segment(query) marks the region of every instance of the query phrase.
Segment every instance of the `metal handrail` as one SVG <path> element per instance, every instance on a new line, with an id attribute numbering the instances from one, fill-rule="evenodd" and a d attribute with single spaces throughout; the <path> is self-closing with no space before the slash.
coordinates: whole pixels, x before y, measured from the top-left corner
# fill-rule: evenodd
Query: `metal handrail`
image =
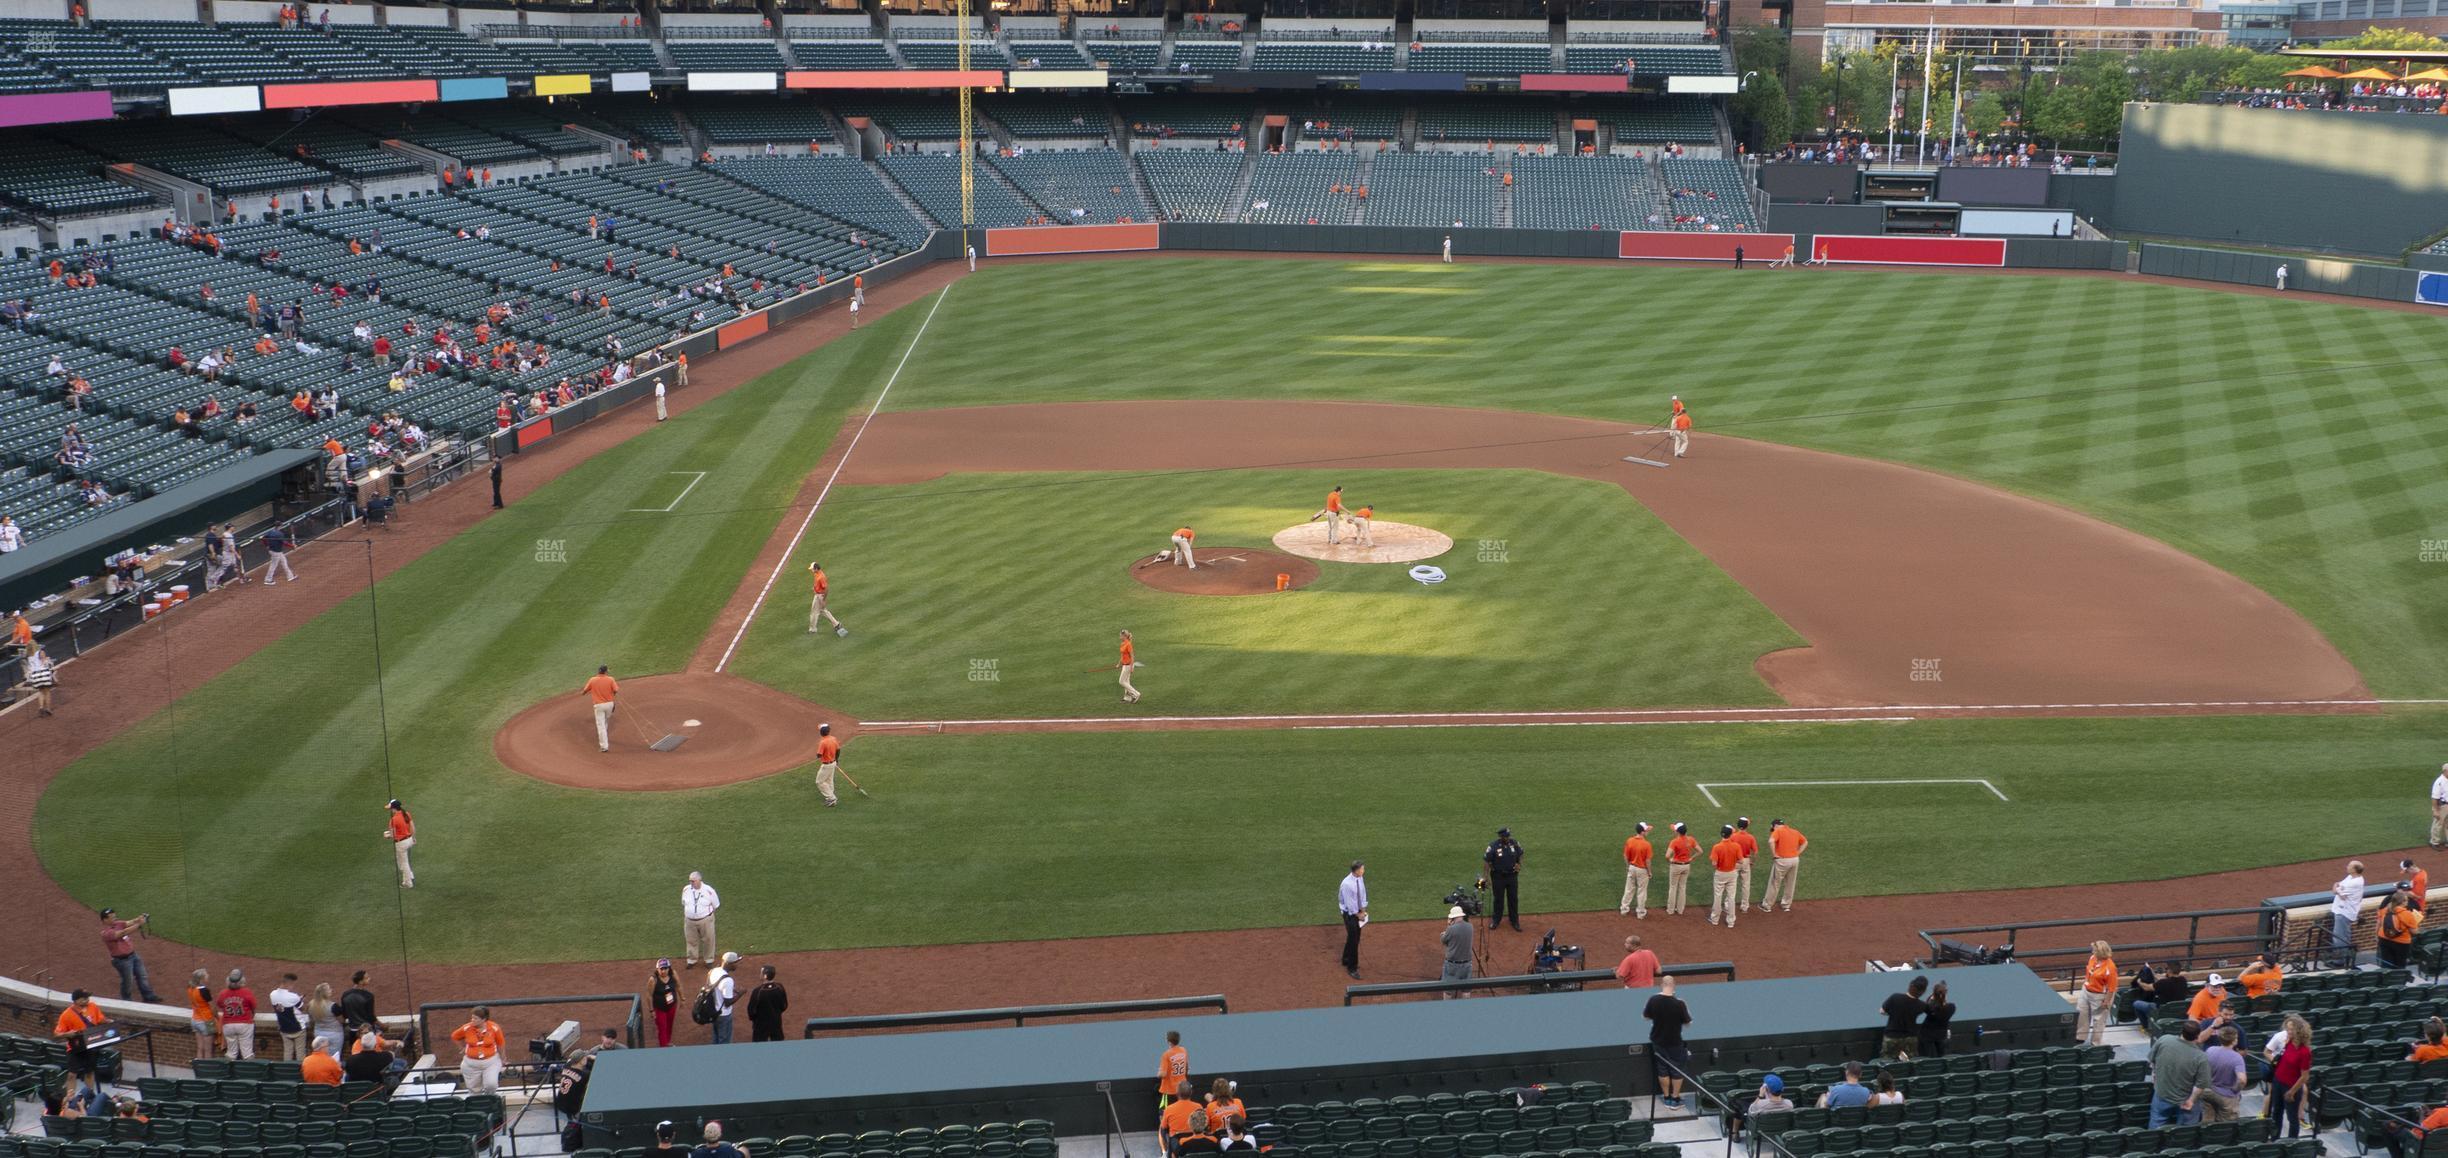
<path id="1" fill-rule="evenodd" d="M 435 1011 L 473 1009 L 477 1007 L 500 1008 L 609 1002 L 627 1002 L 628 1010 L 622 1025 L 629 1047 L 642 1045 L 643 1014 L 644 1002 L 636 993 L 625 994 L 562 995 L 554 996 L 450 1001 L 420 1003 L 415 1014 L 419 1048 L 432 1049 L 434 1040 L 429 1031 L 429 1015 Z"/>
<path id="2" fill-rule="evenodd" d="M 1703 1086 L 1698 1078 L 1682 1067 L 1651 1052 L 1652 1063 L 1671 1069 L 1683 1082 L 1687 1094 L 1695 1093 L 1716 1106 L 1720 1136 L 1726 1141 L 1726 1154 L 1733 1155 L 1734 1135 L 1723 1126 L 1739 1116 L 1731 1103 Z M 1750 1133 L 1750 1154 L 1758 1155 L 1762 1142 L 1782 1158 L 1794 1158 L 1791 1151 L 1775 1137 L 1763 1135 L 1755 1128 Z M 1653 1092 L 1650 1097 L 1649 1119 L 1653 1124 L 1656 1120 L 1657 1095 Z M 1647 1046 L 1640 1046 L 1635 1052 L 1649 1052 Z"/>
<path id="3" fill-rule="evenodd" d="M 1449 981 L 1441 980 L 1380 983 L 1347 986 L 1343 1004 L 1350 1007 L 1357 999 L 1411 994 L 1453 992 L 1480 989 L 1530 989 L 1616 980 L 1612 969 L 1588 969 L 1574 971 L 1510 975 Z M 1736 965 L 1729 961 L 1669 965 L 1658 970 L 1659 977 L 1721 977 L 1728 981 L 1736 980 Z"/>
<path id="4" fill-rule="evenodd" d="M 810 1018 L 803 1023 L 803 1038 L 816 1038 L 820 1033 L 975 1023 L 1010 1020 L 1016 1028 L 1031 1018 L 1102 1016 L 1127 1013 L 1160 1012 L 1212 1008 L 1217 1014 L 1229 1013 L 1225 996 L 1218 994 L 1149 999 L 1060 1004 L 1046 1004 L 979 1009 Z"/>

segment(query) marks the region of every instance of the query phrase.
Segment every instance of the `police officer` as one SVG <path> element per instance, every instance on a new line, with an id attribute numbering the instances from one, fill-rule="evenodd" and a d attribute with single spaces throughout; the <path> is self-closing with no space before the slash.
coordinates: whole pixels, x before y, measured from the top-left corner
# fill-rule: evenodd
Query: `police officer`
<path id="1" fill-rule="evenodd" d="M 1490 884 L 1491 904 L 1489 911 L 1489 929 L 1494 930 L 1500 922 L 1509 920 L 1512 930 L 1520 931 L 1518 877 L 1524 854 L 1523 846 L 1513 838 L 1508 828 L 1500 828 L 1483 855 L 1483 861 Z"/>

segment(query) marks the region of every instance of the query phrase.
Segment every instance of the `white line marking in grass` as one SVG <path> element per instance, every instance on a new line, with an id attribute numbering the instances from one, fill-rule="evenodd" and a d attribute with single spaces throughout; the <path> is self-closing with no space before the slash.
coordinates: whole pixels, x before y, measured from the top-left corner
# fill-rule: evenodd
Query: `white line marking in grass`
<path id="1" fill-rule="evenodd" d="M 785 549 L 714 669 L 718 673 L 724 671 L 783 569 L 790 561 L 809 526 L 875 416 L 949 293 L 951 286 L 947 285 L 940 293 L 869 410 Z"/>
<path id="2" fill-rule="evenodd" d="M 702 479 L 709 472 L 671 471 L 666 473 L 670 475 L 693 475 L 692 481 L 666 506 L 659 508 L 629 508 L 632 513 L 670 513 Z"/>
<path id="3" fill-rule="evenodd" d="M 1879 779 L 1730 782 L 1708 782 L 1695 784 L 1712 808 L 1722 807 L 1712 788 L 1748 788 L 1818 786 L 1872 787 L 1892 785 L 1980 785 L 2002 802 L 2011 802 L 1989 779 L 1963 778 L 1959 779 Z"/>
<path id="4" fill-rule="evenodd" d="M 1287 730 L 1375 730 L 1504 727 L 1570 727 L 1671 726 L 1763 724 L 1768 725 L 1877 722 L 1884 723 L 1917 723 L 1918 717 L 1902 716 L 1860 716 L 1795 719 L 1626 720 L 1523 720 L 1486 723 L 1452 722 L 1382 724 L 1378 723 L 1297 725 Z"/>
<path id="5" fill-rule="evenodd" d="M 1843 712 L 1932 713 L 2006 711 L 2322 707 L 2425 706 L 2448 705 L 2448 699 L 2332 699 L 1931 705 L 1885 705 L 1866 707 L 1762 707 L 1619 709 L 1476 712 L 1345 713 L 1172 716 L 1017 717 L 964 719 L 864 721 L 862 728 L 1131 723 L 1162 725 L 1224 723 L 1342 724 L 1349 727 L 1417 721 L 1441 723 L 1462 722 L 1460 726 L 1499 722 L 1565 719 L 1714 716 L 1727 718 L 1700 722 L 1754 722 L 1731 717 L 1792 716 L 1795 722 L 1818 722 Z"/>

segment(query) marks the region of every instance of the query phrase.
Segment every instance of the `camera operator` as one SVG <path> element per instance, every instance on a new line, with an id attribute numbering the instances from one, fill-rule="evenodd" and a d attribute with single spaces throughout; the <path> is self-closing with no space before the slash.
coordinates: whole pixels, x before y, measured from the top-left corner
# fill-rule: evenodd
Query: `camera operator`
<path id="1" fill-rule="evenodd" d="M 1443 952 L 1442 981 L 1468 980 L 1473 976 L 1474 932 L 1464 908 L 1457 904 L 1448 909 L 1448 923 L 1440 935 Z M 1440 995 L 1442 999 L 1455 999 L 1463 994 L 1457 990 L 1447 990 Z"/>
<path id="2" fill-rule="evenodd" d="M 1500 828 L 1483 856 L 1493 900 L 1488 911 L 1489 929 L 1493 930 L 1501 923 L 1508 921 L 1514 931 L 1520 931 L 1518 877 L 1524 854 L 1523 846 L 1513 838 L 1508 828 Z"/>

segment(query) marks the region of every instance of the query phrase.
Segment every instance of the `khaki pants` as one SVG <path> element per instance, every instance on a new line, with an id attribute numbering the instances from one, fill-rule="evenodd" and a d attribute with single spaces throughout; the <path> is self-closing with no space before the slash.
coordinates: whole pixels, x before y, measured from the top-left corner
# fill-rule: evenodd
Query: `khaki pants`
<path id="1" fill-rule="evenodd" d="M 1739 862 L 1737 871 L 1738 879 L 1736 887 L 1739 912 L 1747 912 L 1751 903 L 1753 858 L 1747 856 Z"/>
<path id="2" fill-rule="evenodd" d="M 1738 875 L 1736 871 L 1719 870 L 1714 873 L 1712 883 L 1712 903 L 1708 923 L 1717 924 L 1722 916 L 1724 926 L 1731 927 L 1735 924 Z"/>
<path id="3" fill-rule="evenodd" d="M 293 1061 L 302 1060 L 307 1052 L 307 1031 L 299 1031 L 295 1033 L 280 1032 L 283 1048 L 283 1059 Z"/>
<path id="4" fill-rule="evenodd" d="M 1650 873 L 1649 868 L 1627 864 L 1625 883 L 1622 902 L 1619 908 L 1619 914 L 1629 914 L 1645 919 L 1649 887 Z"/>
<path id="5" fill-rule="evenodd" d="M 1342 522 L 1344 517 L 1341 512 L 1329 510 L 1326 514 L 1327 528 L 1327 542 L 1331 545 L 1338 542 Z"/>
<path id="6" fill-rule="evenodd" d="M 840 627 L 840 621 L 830 613 L 828 606 L 828 597 L 823 594 L 814 594 L 812 599 L 808 630 L 813 633 L 820 631 L 822 622 L 829 621 L 836 628 Z"/>
<path id="7" fill-rule="evenodd" d="M 1175 535 L 1170 539 L 1175 549 L 1174 561 L 1175 565 L 1186 565 L 1192 569 L 1196 568 L 1191 541 L 1179 535 Z"/>
<path id="8" fill-rule="evenodd" d="M 1665 910 L 1669 915 L 1682 913 L 1686 906 L 1686 898 L 1691 865 L 1687 863 L 1670 864 L 1665 906 Z"/>
<path id="9" fill-rule="evenodd" d="M 2432 819 L 2428 843 L 2435 846 L 2448 842 L 2448 802 L 2434 801 L 2432 805 Z"/>
<path id="10" fill-rule="evenodd" d="M 1351 522 L 1355 530 L 1356 540 L 1361 546 L 1373 546 L 1373 539 L 1371 535 L 1369 519 L 1353 516 Z"/>
<path id="11" fill-rule="evenodd" d="M 834 783 L 837 771 L 837 763 L 820 763 L 816 775 L 816 784 L 823 799 L 828 806 L 837 803 Z"/>
<path id="12" fill-rule="evenodd" d="M 230 1022 L 223 1025 L 223 1036 L 228 1057 L 235 1059 L 254 1058 L 256 1025 L 244 1022 Z"/>
<path id="13" fill-rule="evenodd" d="M 1679 429 L 1671 429 L 1674 457 L 1684 457 L 1689 443 L 1689 438 L 1686 431 Z"/>
<path id="14" fill-rule="evenodd" d="M 1774 857 L 1768 883 L 1759 901 L 1764 911 L 1769 908 L 1782 888 L 1781 908 L 1790 911 L 1793 901 L 1799 870 L 1798 857 Z"/>
<path id="15" fill-rule="evenodd" d="M 668 418 L 666 399 L 663 393 L 658 392 L 655 397 L 655 408 L 657 420 L 662 421 Z"/>
<path id="16" fill-rule="evenodd" d="M 410 860 L 410 850 L 415 846 L 415 838 L 411 837 L 394 842 L 395 859 L 401 886 L 405 888 L 414 888 L 415 878 Z"/>
<path id="17" fill-rule="evenodd" d="M 463 1093 L 488 1093 L 497 1091 L 503 1063 L 498 1055 L 482 1059 L 465 1058 L 460 1067 Z"/>
<path id="18" fill-rule="evenodd" d="M 609 752 L 609 726 L 616 704 L 610 701 L 592 704 L 592 709 L 595 729 L 600 751 Z"/>
<path id="19" fill-rule="evenodd" d="M 684 918 L 684 938 L 686 946 L 687 959 L 692 962 L 699 960 L 718 961 L 716 946 L 716 913 L 702 918 Z"/>
<path id="20" fill-rule="evenodd" d="M 1133 684 L 1131 677 L 1136 664 L 1119 666 L 1119 684 L 1123 691 L 1125 702 L 1134 702 L 1140 698 L 1140 694 Z"/>
<path id="21" fill-rule="evenodd" d="M 2100 1044 L 2102 1036 L 2113 1018 L 2114 1000 L 2113 994 L 2092 992 L 2083 990 L 2076 992 L 2077 1024 L 2074 1037 L 2077 1043 Z"/>
<path id="22" fill-rule="evenodd" d="M 2212 1090 L 2204 1090 L 2199 1094 L 2198 1101 L 2202 1122 L 2222 1122 L 2239 1120 L 2240 1095 L 2225 1094 Z"/>

